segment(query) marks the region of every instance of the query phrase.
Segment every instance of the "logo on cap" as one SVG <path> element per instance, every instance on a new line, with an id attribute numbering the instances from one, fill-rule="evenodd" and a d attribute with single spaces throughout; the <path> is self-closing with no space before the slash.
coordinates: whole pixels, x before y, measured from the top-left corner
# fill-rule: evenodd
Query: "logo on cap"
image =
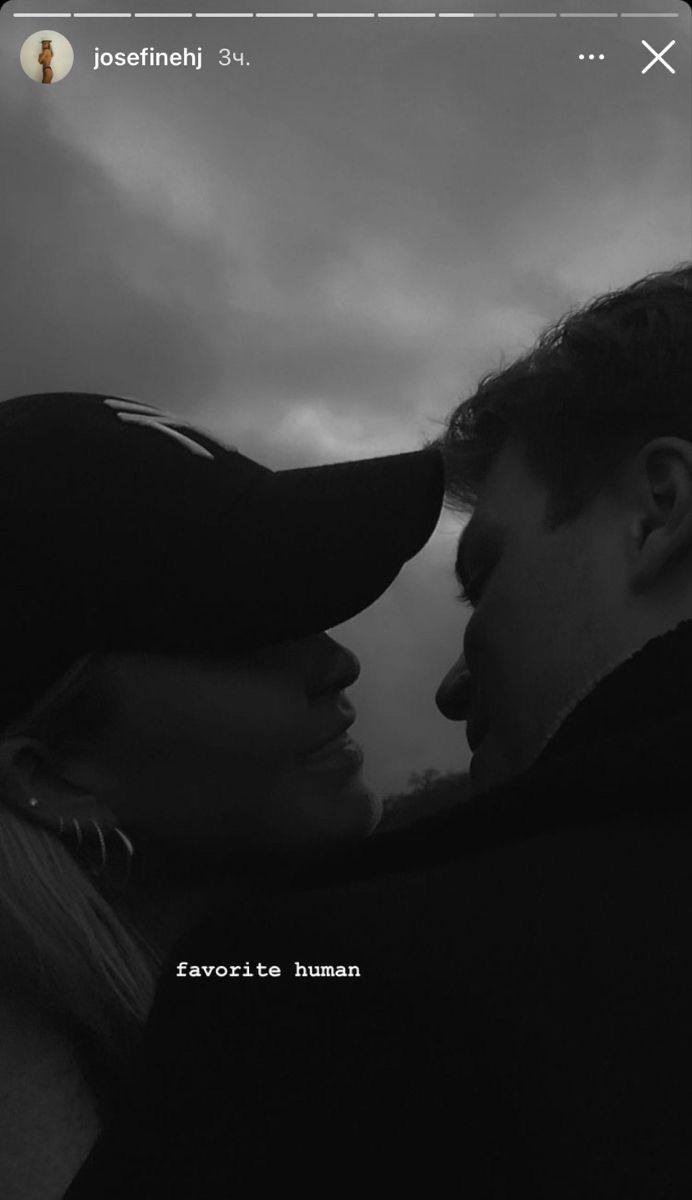
<path id="1" fill-rule="evenodd" d="M 208 449 L 171 426 L 181 426 L 194 432 L 200 432 L 182 418 L 138 401 L 115 398 L 105 398 L 104 403 L 110 407 L 118 418 L 124 422 L 139 424 L 158 431 L 172 438 L 189 451 L 199 456 L 214 460 L 214 456 Z M 205 438 L 214 442 L 224 451 L 230 449 L 206 434 Z"/>

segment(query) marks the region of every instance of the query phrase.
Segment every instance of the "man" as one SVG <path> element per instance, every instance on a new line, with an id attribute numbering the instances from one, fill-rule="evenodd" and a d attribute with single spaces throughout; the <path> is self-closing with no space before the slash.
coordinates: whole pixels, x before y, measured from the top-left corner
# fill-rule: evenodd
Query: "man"
<path id="1" fill-rule="evenodd" d="M 147 1070 L 118 1132 L 131 1160 L 126 1174 L 103 1147 L 114 1190 L 70 1191 L 69 1196 L 219 1196 L 293 1185 L 304 1195 L 405 1188 L 477 1197 L 588 1198 L 688 1197 L 692 1192 L 692 976 L 689 951 L 692 901 L 692 266 L 685 265 L 600 298 L 547 330 L 531 353 L 490 377 L 453 414 L 444 438 L 448 500 L 473 512 L 460 540 L 455 570 L 474 610 L 464 632 L 462 654 L 439 688 L 437 703 L 448 718 L 467 721 L 474 798 L 392 834 L 379 833 L 329 871 L 303 878 L 301 891 L 220 916 L 179 943 L 171 956 L 150 1022 Z M 209 968 L 248 961 L 255 973 L 231 979 Z M 281 968 L 272 978 L 254 970 L 258 961 Z M 314 964 L 333 967 L 327 974 L 298 970 Z"/>

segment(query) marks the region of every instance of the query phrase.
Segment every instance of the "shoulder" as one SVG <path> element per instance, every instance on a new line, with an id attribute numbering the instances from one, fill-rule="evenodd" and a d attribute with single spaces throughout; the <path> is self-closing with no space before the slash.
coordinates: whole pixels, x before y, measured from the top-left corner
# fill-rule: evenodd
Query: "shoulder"
<path id="1" fill-rule="evenodd" d="M 533 970 L 539 978 L 552 975 L 555 961 L 585 954 L 610 974 L 619 961 L 662 962 L 692 920 L 692 894 L 688 866 L 692 845 L 692 818 L 681 814 L 665 817 L 634 815 L 499 838 L 477 837 L 478 829 L 459 813 L 383 838 L 382 859 L 371 872 L 244 902 L 204 920 L 176 944 L 163 970 L 158 1001 L 186 1007 L 250 1003 L 257 991 L 263 1004 L 272 981 L 251 975 L 232 977 L 214 968 L 258 962 L 281 966 L 282 976 L 273 985 L 277 993 L 291 986 L 295 963 L 360 965 L 359 990 L 390 989 L 392 979 L 423 986 L 428 978 L 455 980 L 461 989 L 508 972 Z"/>
<path id="2" fill-rule="evenodd" d="M 58 1200 L 86 1159 L 102 1129 L 98 1102 L 89 1085 L 79 1053 L 68 1036 L 55 1028 L 47 1018 L 18 1008 L 4 996 L 0 1009 L 0 1116 L 3 1132 L 0 1154 L 0 1191 L 3 1197 L 40 1196 Z"/>

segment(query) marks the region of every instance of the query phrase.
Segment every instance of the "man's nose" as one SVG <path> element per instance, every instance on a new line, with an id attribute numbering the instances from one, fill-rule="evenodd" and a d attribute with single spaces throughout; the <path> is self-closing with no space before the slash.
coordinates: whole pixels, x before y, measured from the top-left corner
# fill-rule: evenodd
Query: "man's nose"
<path id="1" fill-rule="evenodd" d="M 436 693 L 436 703 L 440 712 L 449 720 L 464 720 L 468 719 L 470 705 L 473 697 L 474 687 L 472 679 L 467 667 L 463 652 L 443 679 Z"/>

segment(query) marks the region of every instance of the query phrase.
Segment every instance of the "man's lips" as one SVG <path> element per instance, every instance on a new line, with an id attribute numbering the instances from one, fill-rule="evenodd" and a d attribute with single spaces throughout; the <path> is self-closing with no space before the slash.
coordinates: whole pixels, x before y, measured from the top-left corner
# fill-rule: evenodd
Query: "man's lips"
<path id="1" fill-rule="evenodd" d="M 489 723 L 486 717 L 480 714 L 474 714 L 467 720 L 466 729 L 467 742 L 472 753 L 474 753 L 488 732 Z"/>

